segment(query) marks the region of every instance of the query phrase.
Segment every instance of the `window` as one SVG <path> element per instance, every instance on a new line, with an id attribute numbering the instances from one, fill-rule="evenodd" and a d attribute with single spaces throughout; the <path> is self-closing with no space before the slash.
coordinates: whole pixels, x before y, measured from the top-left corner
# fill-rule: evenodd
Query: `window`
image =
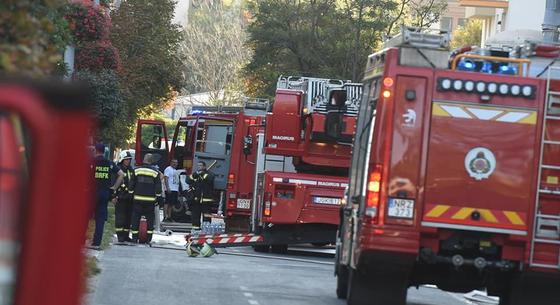
<path id="1" fill-rule="evenodd" d="M 458 26 L 464 27 L 467 24 L 468 20 L 467 18 L 459 18 L 458 21 Z"/>
<path id="2" fill-rule="evenodd" d="M 221 155 L 229 155 L 231 151 L 231 144 L 233 136 L 233 127 L 231 122 L 199 122 L 197 130 L 197 136 L 196 151 L 206 153 Z"/>
<path id="3" fill-rule="evenodd" d="M 143 124 L 141 127 L 141 141 L 142 147 L 154 150 L 164 150 L 166 147 L 164 142 L 166 138 L 164 134 L 164 130 L 162 125 Z"/>
<path id="4" fill-rule="evenodd" d="M 442 17 L 440 21 L 440 29 L 446 31 L 451 32 L 453 28 L 453 18 L 449 17 Z"/>

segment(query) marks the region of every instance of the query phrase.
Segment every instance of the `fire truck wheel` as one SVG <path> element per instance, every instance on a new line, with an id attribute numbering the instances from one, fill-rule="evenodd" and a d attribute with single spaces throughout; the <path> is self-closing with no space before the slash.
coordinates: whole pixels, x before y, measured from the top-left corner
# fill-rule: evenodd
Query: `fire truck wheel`
<path id="1" fill-rule="evenodd" d="M 277 254 L 286 254 L 288 251 L 288 245 L 272 245 L 271 248 L 271 252 Z"/>
<path id="2" fill-rule="evenodd" d="M 255 245 L 257 246 L 253 246 L 253 248 L 255 252 L 264 253 L 268 253 L 270 248 L 270 245 Z"/>
<path id="3" fill-rule="evenodd" d="M 557 278 L 547 278 L 536 276 L 526 277 L 519 275 L 513 277 L 509 290 L 503 298 L 500 298 L 500 305 L 524 305 L 528 304 L 551 305 L 555 305 L 560 304 L 560 294 L 557 287 Z"/>
<path id="4" fill-rule="evenodd" d="M 406 299 L 408 284 L 403 277 L 406 272 L 384 272 L 381 274 L 370 272 L 367 274 L 350 268 L 347 300 L 349 305 L 406 305 Z"/>
<path id="5" fill-rule="evenodd" d="M 337 260 L 336 265 L 337 286 L 336 291 L 337 297 L 340 299 L 345 299 L 347 298 L 348 286 L 349 269 L 347 266 L 341 265 Z"/>
<path id="6" fill-rule="evenodd" d="M 376 297 L 373 288 L 374 284 L 370 276 L 363 274 L 358 270 L 350 269 L 349 272 L 349 277 L 347 295 L 347 305 L 372 305 L 372 300 Z"/>

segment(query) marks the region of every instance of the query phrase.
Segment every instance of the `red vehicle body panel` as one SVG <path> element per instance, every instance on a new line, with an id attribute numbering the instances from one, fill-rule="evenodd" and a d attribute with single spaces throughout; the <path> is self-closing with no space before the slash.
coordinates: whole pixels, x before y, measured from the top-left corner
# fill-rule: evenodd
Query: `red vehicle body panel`
<path id="1" fill-rule="evenodd" d="M 538 167 L 546 85 L 545 80 L 530 78 L 398 66 L 398 49 L 388 49 L 385 55 L 386 60 L 383 76 L 395 79 L 395 87 L 380 87 L 393 93 L 389 98 L 380 97 L 378 105 L 370 157 L 370 173 L 377 163 L 383 166 L 378 221 L 363 223 L 359 233 L 359 246 L 355 250 L 356 262 L 362 253 L 370 251 L 404 253 L 416 257 L 420 248 L 427 247 L 437 253 L 441 242 L 458 230 L 480 231 L 490 233 L 488 239 L 502 248 L 501 258 L 528 264 L 533 232 L 537 191 Z M 482 101 L 476 93 L 437 90 L 437 78 L 444 78 L 526 85 L 532 85 L 536 90 L 532 98 L 492 95 L 490 102 Z M 472 148 L 482 147 L 492 151 L 497 161 L 495 168 L 489 177 L 477 179 L 468 175 L 466 156 Z M 413 199 L 415 203 L 413 218 L 409 219 L 388 216 L 388 201 L 390 197 Z M 535 245 L 535 262 L 558 265 L 559 247 L 544 243 Z M 560 214 L 557 195 L 541 195 L 541 210 L 549 214 Z M 544 164 L 560 165 L 559 146 L 544 146 Z M 559 190 L 558 171 L 543 170 L 543 186 L 551 190 Z M 560 137 L 560 121 L 551 121 L 545 131 L 549 140 L 559 141 Z M 407 124 L 405 115 L 409 109 L 415 112 L 415 125 Z M 415 89 L 416 95 L 414 101 L 405 101 L 405 90 Z M 518 119 L 506 115 L 513 112 L 527 114 Z M 481 213 L 479 220 L 472 217 L 474 211 Z"/>
<path id="2" fill-rule="evenodd" d="M 83 287 L 81 271 L 84 265 L 82 251 L 88 218 L 91 212 L 92 193 L 88 186 L 92 185 L 92 177 L 90 170 L 91 157 L 87 150 L 88 131 L 92 128 L 91 118 L 86 111 L 70 107 L 66 109 L 57 109 L 57 106 L 50 107 L 37 91 L 16 85 L 0 85 L 0 108 L 4 111 L 14 113 L 18 116 L 29 131 L 32 142 L 30 154 L 34 165 L 29 168 L 29 180 L 22 186 L 25 191 L 24 206 L 17 207 L 21 212 L 18 224 L 18 241 L 21 246 L 14 303 L 19 305 L 36 304 L 55 305 L 70 305 L 79 304 Z M 62 164 L 72 164 L 72 179 L 60 179 L 60 168 Z M 2 157 L 1 166 L 14 167 L 9 163 L 22 161 L 12 157 Z M 14 202 L 9 198 L 2 197 L 0 204 L 1 209 Z M 10 186 L 3 173 L 0 188 L 4 190 Z M 2 155 L 10 155 L 9 147 L 2 146 Z M 7 138 L 1 137 L 0 144 Z M 55 231 L 57 238 L 51 238 Z"/>
<path id="3" fill-rule="evenodd" d="M 275 172 L 271 171 L 265 173 L 264 184 L 264 193 L 271 193 L 271 211 L 270 216 L 263 216 L 261 220 L 265 223 L 280 224 L 300 224 L 317 223 L 339 225 L 339 218 L 338 213 L 340 204 L 318 204 L 313 201 L 313 197 L 330 198 L 342 200 L 344 193 L 344 189 L 347 185 L 347 177 L 322 176 L 310 174 Z"/>
<path id="4" fill-rule="evenodd" d="M 237 215 L 249 217 L 252 211 L 253 197 L 255 177 L 255 166 L 258 146 L 256 142 L 257 137 L 257 133 L 262 132 L 264 116 L 253 116 L 240 113 L 236 121 L 232 151 L 230 168 L 228 180 L 228 187 L 226 191 L 227 205 L 227 216 L 230 217 Z M 245 136 L 250 136 L 253 140 L 253 144 L 251 148 L 250 154 L 245 155 L 243 151 L 243 140 Z M 246 208 L 238 208 L 237 203 L 237 199 L 243 199 L 250 200 L 251 204 Z"/>

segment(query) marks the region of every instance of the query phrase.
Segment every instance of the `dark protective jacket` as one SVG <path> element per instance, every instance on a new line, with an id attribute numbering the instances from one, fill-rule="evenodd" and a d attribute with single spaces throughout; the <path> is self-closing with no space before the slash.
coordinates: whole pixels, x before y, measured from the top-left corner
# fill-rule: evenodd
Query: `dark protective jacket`
<path id="1" fill-rule="evenodd" d="M 194 200 L 203 203 L 210 203 L 214 202 L 214 176 L 211 172 L 197 173 L 196 172 L 188 176 L 186 180 L 192 189 Z"/>
<path id="2" fill-rule="evenodd" d="M 157 198 L 162 196 L 162 186 L 160 177 L 160 173 L 151 167 L 152 166 L 143 165 L 134 169 L 134 175 L 130 181 L 129 192 L 133 194 L 133 199 L 136 201 L 154 203 L 160 199 Z"/>
<path id="3" fill-rule="evenodd" d="M 118 194 L 119 199 L 130 199 L 131 195 L 132 192 L 129 192 L 129 188 L 131 184 L 132 180 L 134 176 L 134 170 L 131 165 L 126 168 L 120 164 L 119 163 L 120 168 L 123 172 L 124 174 L 124 178 L 123 182 L 117 191 L 117 196 Z"/>

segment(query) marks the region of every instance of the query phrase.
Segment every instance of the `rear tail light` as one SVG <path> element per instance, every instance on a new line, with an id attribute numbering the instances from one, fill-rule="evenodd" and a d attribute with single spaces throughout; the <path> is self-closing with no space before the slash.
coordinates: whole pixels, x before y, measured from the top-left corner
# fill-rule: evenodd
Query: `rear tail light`
<path id="1" fill-rule="evenodd" d="M 227 187 L 228 189 L 232 189 L 236 181 L 235 176 L 235 174 L 231 173 L 230 173 L 228 177 Z"/>
<path id="2" fill-rule="evenodd" d="M 266 192 L 264 195 L 264 216 L 268 216 L 267 217 L 271 216 L 271 197 L 272 197 L 270 192 Z"/>
<path id="3" fill-rule="evenodd" d="M 365 215 L 369 222 L 377 223 L 379 216 L 380 211 L 379 209 L 381 184 L 382 180 L 382 165 L 376 165 L 374 170 L 369 174 L 367 188 L 367 195 L 366 200 Z"/>

